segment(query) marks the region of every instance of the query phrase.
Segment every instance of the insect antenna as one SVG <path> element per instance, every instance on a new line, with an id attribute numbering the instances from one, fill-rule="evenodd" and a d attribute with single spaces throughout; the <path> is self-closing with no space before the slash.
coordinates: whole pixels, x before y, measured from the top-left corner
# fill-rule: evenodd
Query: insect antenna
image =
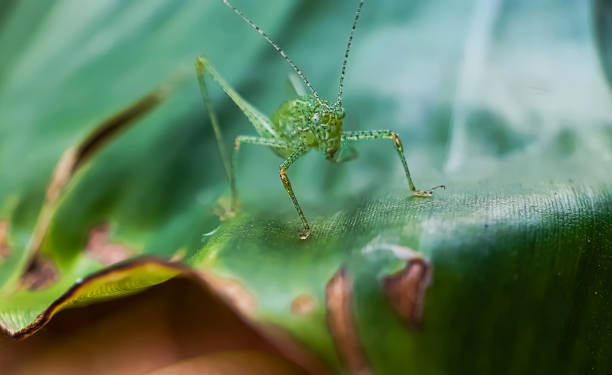
<path id="1" fill-rule="evenodd" d="M 351 31 L 349 37 L 345 54 L 345 58 L 343 63 L 341 72 L 338 92 L 338 96 L 337 100 L 335 104 L 336 107 L 342 107 L 343 84 L 345 76 L 347 64 L 352 43 L 353 38 L 357 25 L 358 21 L 360 17 L 361 10 L 364 4 L 364 0 L 361 0 L 356 11 L 354 20 Z"/>
<path id="2" fill-rule="evenodd" d="M 230 8 L 248 24 L 253 28 L 261 35 L 262 35 L 269 44 L 285 59 L 294 70 L 297 74 L 304 82 L 319 103 L 319 104 L 324 105 L 319 96 L 303 73 L 300 69 L 289 57 L 264 31 L 251 20 L 247 17 L 238 9 L 231 4 L 230 4 L 228 0 L 223 0 L 224 4 Z"/>

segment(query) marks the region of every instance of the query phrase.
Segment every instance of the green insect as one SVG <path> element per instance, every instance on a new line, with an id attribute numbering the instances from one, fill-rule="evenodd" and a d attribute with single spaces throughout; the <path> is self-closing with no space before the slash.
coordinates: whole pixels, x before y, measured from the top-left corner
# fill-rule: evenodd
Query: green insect
<path id="1" fill-rule="evenodd" d="M 230 183 L 232 196 L 231 211 L 236 210 L 238 200 L 235 175 L 237 157 L 241 144 L 254 144 L 268 147 L 285 160 L 280 164 L 280 179 L 291 199 L 303 224 L 303 229 L 298 236 L 303 240 L 309 237 L 311 229 L 294 193 L 287 171 L 295 161 L 312 149 L 321 150 L 330 162 L 344 162 L 355 158 L 358 153 L 348 144 L 355 141 L 378 139 L 391 139 L 402 163 L 408 183 L 413 195 L 420 197 L 431 197 L 434 189 L 445 188 L 442 184 L 427 191 L 417 190 L 412 180 L 407 163 L 403 154 L 403 148 L 400 138 L 395 132 L 388 130 L 350 131 L 342 131 L 345 112 L 342 103 L 343 85 L 350 49 L 364 0 L 359 3 L 349 37 L 341 72 L 337 99 L 333 104 L 320 98 L 303 73 L 279 46 L 260 28 L 227 0 L 222 1 L 253 28 L 287 61 L 309 90 L 310 94 L 305 93 L 299 82 L 291 81 L 299 98 L 284 102 L 270 118 L 263 114 L 247 102 L 229 85 L 208 60 L 200 56 L 196 61 L 196 69 L 203 100 L 209 114 L 225 170 Z M 207 75 L 216 81 L 241 110 L 255 128 L 259 136 L 238 136 L 235 140 L 235 147 L 231 164 L 224 148 L 219 123 L 208 93 L 206 79 Z"/>

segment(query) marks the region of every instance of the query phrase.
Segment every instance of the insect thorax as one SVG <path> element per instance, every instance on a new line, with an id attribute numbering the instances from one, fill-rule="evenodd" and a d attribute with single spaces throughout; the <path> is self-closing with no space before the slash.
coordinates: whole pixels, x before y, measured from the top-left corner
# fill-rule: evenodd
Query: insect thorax
<path id="1" fill-rule="evenodd" d="M 332 159 L 340 147 L 340 142 L 343 122 L 344 112 L 342 108 L 336 108 L 332 106 L 328 106 L 326 102 L 322 104 L 313 96 L 302 96 L 302 97 L 285 102 L 279 108 L 271 117 L 274 126 L 280 137 L 293 147 L 315 148 L 325 152 L 328 159 Z"/>

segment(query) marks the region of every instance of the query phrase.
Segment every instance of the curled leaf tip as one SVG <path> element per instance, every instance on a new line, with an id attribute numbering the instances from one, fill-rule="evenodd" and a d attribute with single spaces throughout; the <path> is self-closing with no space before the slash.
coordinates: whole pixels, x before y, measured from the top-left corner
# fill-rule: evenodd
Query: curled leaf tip
<path id="1" fill-rule="evenodd" d="M 390 302 L 394 309 L 402 319 L 410 328 L 415 329 L 420 328 L 423 317 L 424 302 L 427 288 L 431 284 L 432 272 L 433 268 L 431 264 L 422 258 L 418 257 L 407 261 L 406 266 L 401 270 L 384 278 L 383 285 L 385 292 Z"/>
<path id="2" fill-rule="evenodd" d="M 150 112 L 160 104 L 168 95 L 169 89 L 167 85 L 163 85 L 147 94 L 111 116 L 98 125 L 84 140 L 75 147 L 75 156 L 74 163 L 71 170 L 72 174 L 113 138 Z"/>

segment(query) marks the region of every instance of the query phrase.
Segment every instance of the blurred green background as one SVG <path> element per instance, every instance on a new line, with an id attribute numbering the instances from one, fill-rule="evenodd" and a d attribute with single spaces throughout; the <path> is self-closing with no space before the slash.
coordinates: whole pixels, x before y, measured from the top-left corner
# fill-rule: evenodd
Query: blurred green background
<path id="1" fill-rule="evenodd" d="M 612 159 L 612 105 L 605 72 L 610 70 L 610 7 L 606 1 L 367 1 L 356 35 L 345 85 L 346 129 L 394 129 L 402 138 L 415 182 L 420 189 L 443 183 L 450 188 L 425 201 L 407 199 L 404 177 L 390 144 L 375 141 L 358 145 L 360 159 L 343 165 L 330 165 L 313 152 L 288 171 L 297 194 L 316 232 L 306 245 L 296 240 L 297 218 L 278 178 L 279 159 L 268 150 L 245 146 L 242 152 L 237 184 L 244 204 L 242 215 L 222 224 L 210 209 L 228 189 L 192 65 L 201 54 L 250 102 L 269 115 L 288 97 L 289 66 L 263 39 L 218 1 L 61 1 L 7 1 L 0 7 L 0 222 L 5 228 L 5 251 L 0 253 L 0 324 L 11 333 L 25 328 L 76 281 L 109 265 L 86 252 L 93 228 L 106 227 L 110 242 L 127 247 L 122 259 L 146 255 L 178 259 L 191 266 L 242 281 L 259 302 L 254 322 L 279 325 L 336 371 L 347 370 L 326 329 L 324 291 L 326 282 L 343 265 L 355 278 L 354 313 L 370 369 L 377 374 L 411 370 L 423 373 L 607 373 L 611 370 L 612 332 L 611 304 L 612 204 L 609 170 Z M 333 98 L 356 1 L 285 1 L 253 2 L 233 1 L 286 49 L 322 96 Z M 119 111 L 174 77 L 186 77 L 164 102 L 102 149 L 75 175 L 55 210 L 39 256 L 55 271 L 43 288 L 28 289 L 23 283 L 33 234 L 53 171 L 63 152 Z M 384 250 L 369 254 L 364 249 L 392 244 L 419 250 L 434 264 L 434 281 L 427 296 L 424 325 L 419 332 L 407 331 L 384 299 L 379 280 L 406 263 Z M 210 85 L 229 149 L 234 135 L 255 133 L 244 116 L 216 86 Z M 96 290 L 86 302 L 130 293 L 169 278 L 165 274 L 122 286 L 122 291 Z M 317 307 L 310 317 L 295 317 L 286 307 L 299 292 L 313 294 Z"/>

